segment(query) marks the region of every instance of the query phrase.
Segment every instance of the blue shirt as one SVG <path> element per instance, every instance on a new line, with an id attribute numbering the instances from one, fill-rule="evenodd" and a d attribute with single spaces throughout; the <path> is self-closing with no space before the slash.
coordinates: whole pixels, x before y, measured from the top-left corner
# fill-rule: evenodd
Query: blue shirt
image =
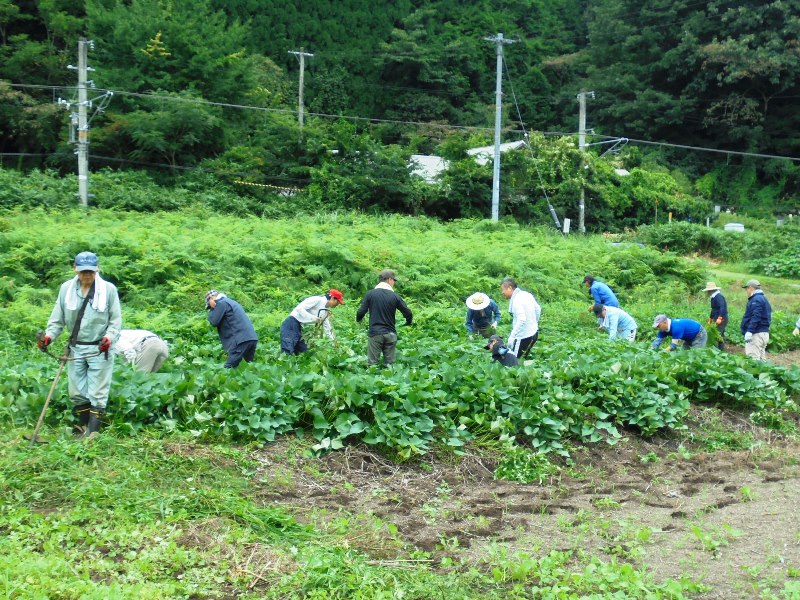
<path id="1" fill-rule="evenodd" d="M 596 304 L 600 304 L 605 306 L 609 306 L 619 308 L 619 302 L 615 294 L 607 284 L 598 281 L 594 281 L 589 290 Z"/>
<path id="2" fill-rule="evenodd" d="M 490 303 L 486 308 L 479 310 L 467 309 L 466 316 L 466 328 L 469 334 L 472 334 L 475 328 L 479 330 L 488 328 L 493 323 L 499 323 L 501 316 L 501 312 L 496 302 L 490 299 Z"/>
<path id="3" fill-rule="evenodd" d="M 658 348 L 666 337 L 670 337 L 674 340 L 684 340 L 682 341 L 692 340 L 696 337 L 702 327 L 700 323 L 690 319 L 672 319 L 669 331 L 659 331 L 657 338 L 652 344 L 654 348 Z"/>
<path id="4" fill-rule="evenodd" d="M 610 339 L 616 339 L 618 335 L 627 334 L 637 329 L 637 323 L 628 313 L 621 309 L 613 307 L 605 307 L 606 316 L 603 322 L 603 326 L 607 331 Z"/>

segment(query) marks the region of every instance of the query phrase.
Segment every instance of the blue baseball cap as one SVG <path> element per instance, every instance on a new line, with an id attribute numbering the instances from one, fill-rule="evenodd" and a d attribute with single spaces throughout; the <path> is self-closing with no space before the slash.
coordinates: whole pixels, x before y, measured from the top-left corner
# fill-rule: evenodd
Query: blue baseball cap
<path id="1" fill-rule="evenodd" d="M 91 252 L 86 251 L 78 254 L 75 258 L 74 264 L 77 271 L 99 271 L 98 263 L 98 259 L 97 255 Z"/>

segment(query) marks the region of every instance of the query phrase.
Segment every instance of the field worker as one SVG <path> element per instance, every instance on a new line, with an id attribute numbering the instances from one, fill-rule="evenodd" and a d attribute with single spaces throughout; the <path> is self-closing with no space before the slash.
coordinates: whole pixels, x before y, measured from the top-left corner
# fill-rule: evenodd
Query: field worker
<path id="1" fill-rule="evenodd" d="M 724 350 L 724 335 L 729 320 L 728 313 L 727 301 L 721 293 L 720 288 L 713 282 L 707 282 L 706 286 L 703 291 L 707 292 L 710 300 L 711 310 L 708 322 L 709 325 L 714 324 L 721 338 L 717 345 L 720 350 Z"/>
<path id="2" fill-rule="evenodd" d="M 484 347 L 492 352 L 492 359 L 499 362 L 506 367 L 519 365 L 518 359 L 503 343 L 502 337 L 498 335 L 493 335 L 488 339 L 488 343 Z"/>
<path id="3" fill-rule="evenodd" d="M 800 336 L 800 318 L 798 318 L 797 323 L 796 321 L 795 327 L 792 333 L 795 336 Z"/>
<path id="4" fill-rule="evenodd" d="M 508 338 L 508 346 L 511 352 L 519 358 L 524 358 L 538 339 L 539 331 L 539 321 L 541 313 L 541 308 L 531 293 L 518 288 L 516 282 L 513 278 L 508 277 L 501 280 L 501 292 L 505 298 L 509 300 L 509 306 L 508 310 L 512 317 L 512 329 Z"/>
<path id="5" fill-rule="evenodd" d="M 395 319 L 396 311 L 400 311 L 405 318 L 407 327 L 412 324 L 412 312 L 398 294 L 394 291 L 393 287 L 397 282 L 394 272 L 390 270 L 384 270 L 379 275 L 379 283 L 365 295 L 356 314 L 356 321 L 360 322 L 369 311 L 368 350 L 368 365 L 376 365 L 383 353 L 384 365 L 395 363 L 397 336 L 395 326 Z"/>
<path id="6" fill-rule="evenodd" d="M 607 331 L 610 340 L 621 339 L 634 343 L 637 329 L 637 324 L 633 317 L 623 310 L 615 307 L 607 307 L 596 303 L 593 307 L 593 311 L 595 315 L 601 323 L 603 328 Z"/>
<path id="7" fill-rule="evenodd" d="M 476 331 L 485 338 L 488 338 L 496 328 L 501 318 L 501 312 L 498 306 L 494 300 L 490 299 L 488 295 L 478 292 L 466 299 L 467 312 L 466 310 L 466 328 L 470 339 L 474 338 L 474 332 Z"/>
<path id="8" fill-rule="evenodd" d="M 154 373 L 159 370 L 169 354 L 168 346 L 164 340 L 151 331 L 138 329 L 123 329 L 114 347 L 115 354 L 120 354 L 132 366 L 139 371 L 150 373 Z"/>
<path id="9" fill-rule="evenodd" d="M 599 304 L 605 306 L 619 308 L 619 302 L 613 290 L 606 284 L 596 280 L 592 275 L 587 275 L 583 281 L 594 300 L 594 304 Z M 591 305 L 589 310 L 592 310 Z"/>
<path id="10" fill-rule="evenodd" d="M 281 351 L 287 354 L 299 354 L 307 351 L 307 345 L 302 336 L 302 324 L 309 324 L 322 325 L 325 335 L 332 340 L 335 340 L 335 334 L 329 318 L 331 310 L 344 303 L 342 291 L 331 289 L 326 294 L 313 296 L 306 298 L 295 307 L 281 325 L 280 336 Z"/>
<path id="11" fill-rule="evenodd" d="M 740 325 L 740 330 L 745 340 L 745 355 L 762 361 L 766 359 L 766 348 L 769 341 L 769 333 L 771 322 L 771 305 L 762 291 L 760 281 L 751 278 L 743 287 L 747 290 L 748 300 L 745 312 Z"/>
<path id="12" fill-rule="evenodd" d="M 75 277 L 62 284 L 44 335 L 38 342 L 39 348 L 43 350 L 67 328 L 71 333 L 68 344 L 72 359 L 68 367 L 68 385 L 74 413 L 78 421 L 75 431 L 88 438 L 99 431 L 107 405 L 113 370 L 114 356 L 109 351 L 118 338 L 122 324 L 120 303 L 117 288 L 99 275 L 98 257 L 93 252 L 81 252 L 75 257 L 74 264 Z"/>
<path id="13" fill-rule="evenodd" d="M 209 322 L 218 329 L 218 333 L 224 349 L 229 354 L 223 367 L 228 368 L 236 368 L 243 359 L 247 362 L 253 362 L 258 338 L 251 321 L 240 304 L 216 290 L 211 290 L 206 295 L 206 305 Z"/>
<path id="14" fill-rule="evenodd" d="M 689 319 L 670 319 L 665 314 L 660 314 L 654 319 L 653 327 L 659 330 L 657 338 L 653 341 L 652 346 L 654 349 L 658 349 L 665 338 L 670 337 L 671 341 L 668 351 L 672 351 L 676 350 L 678 346 L 677 341 L 683 341 L 683 350 L 688 350 L 694 348 L 703 348 L 707 345 L 708 336 L 706 331 L 699 322 Z"/>

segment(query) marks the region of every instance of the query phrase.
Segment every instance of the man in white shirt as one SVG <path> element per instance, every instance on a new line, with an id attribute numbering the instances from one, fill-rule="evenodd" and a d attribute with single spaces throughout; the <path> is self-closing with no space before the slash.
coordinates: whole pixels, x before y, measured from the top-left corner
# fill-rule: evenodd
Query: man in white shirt
<path id="1" fill-rule="evenodd" d="M 329 318 L 330 310 L 344 303 L 343 295 L 341 291 L 332 288 L 326 295 L 312 296 L 305 299 L 297 305 L 282 323 L 280 333 L 281 351 L 287 354 L 299 354 L 307 351 L 307 345 L 302 336 L 302 325 L 313 323 L 317 325 L 322 325 L 325 335 L 332 340 L 336 338 Z"/>
<path id="2" fill-rule="evenodd" d="M 165 341 L 151 331 L 137 329 L 133 330 L 123 329 L 113 349 L 114 353 L 122 355 L 126 361 L 137 370 L 150 373 L 154 373 L 159 370 L 169 354 L 169 350 Z"/>
<path id="3" fill-rule="evenodd" d="M 501 281 L 501 291 L 504 297 L 509 300 L 509 312 L 512 317 L 512 329 L 508 337 L 508 346 L 510 351 L 520 359 L 524 358 L 538 339 L 539 327 L 539 321 L 541 313 L 541 307 L 531 293 L 518 288 L 516 282 L 513 278 L 507 277 Z"/>

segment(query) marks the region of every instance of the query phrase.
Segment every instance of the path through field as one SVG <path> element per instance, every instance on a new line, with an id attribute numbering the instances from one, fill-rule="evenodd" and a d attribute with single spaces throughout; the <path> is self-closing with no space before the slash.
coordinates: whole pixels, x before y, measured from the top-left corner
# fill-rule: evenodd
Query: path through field
<path id="1" fill-rule="evenodd" d="M 351 447 L 319 459 L 288 458 L 290 441 L 280 442 L 256 453 L 262 465 L 260 495 L 265 503 L 277 503 L 321 527 L 330 527 L 337 519 L 366 520 L 362 535 L 352 536 L 351 543 L 377 560 L 395 558 L 399 548 L 428 551 L 437 565 L 443 557 L 481 568 L 482 558 L 504 547 L 510 555 L 519 550 L 538 557 L 554 550 L 582 553 L 648 567 L 658 581 L 687 575 L 708 588 L 696 597 L 706 599 L 755 598 L 768 589 L 777 592 L 800 570 L 800 445 L 774 438 L 769 431 L 755 429 L 741 416 L 694 408 L 691 431 L 709 430 L 721 413 L 728 429 L 752 441 L 750 450 L 706 452 L 689 450 L 691 438 L 646 441 L 632 435 L 614 447 L 597 445 L 577 450 L 574 465 L 563 468 L 561 475 L 542 484 L 528 485 L 493 479 L 493 461 L 469 456 L 455 464 L 436 460 L 410 465 L 396 465 L 360 447 Z M 397 536 L 370 533 L 368 514 L 397 527 Z"/>

